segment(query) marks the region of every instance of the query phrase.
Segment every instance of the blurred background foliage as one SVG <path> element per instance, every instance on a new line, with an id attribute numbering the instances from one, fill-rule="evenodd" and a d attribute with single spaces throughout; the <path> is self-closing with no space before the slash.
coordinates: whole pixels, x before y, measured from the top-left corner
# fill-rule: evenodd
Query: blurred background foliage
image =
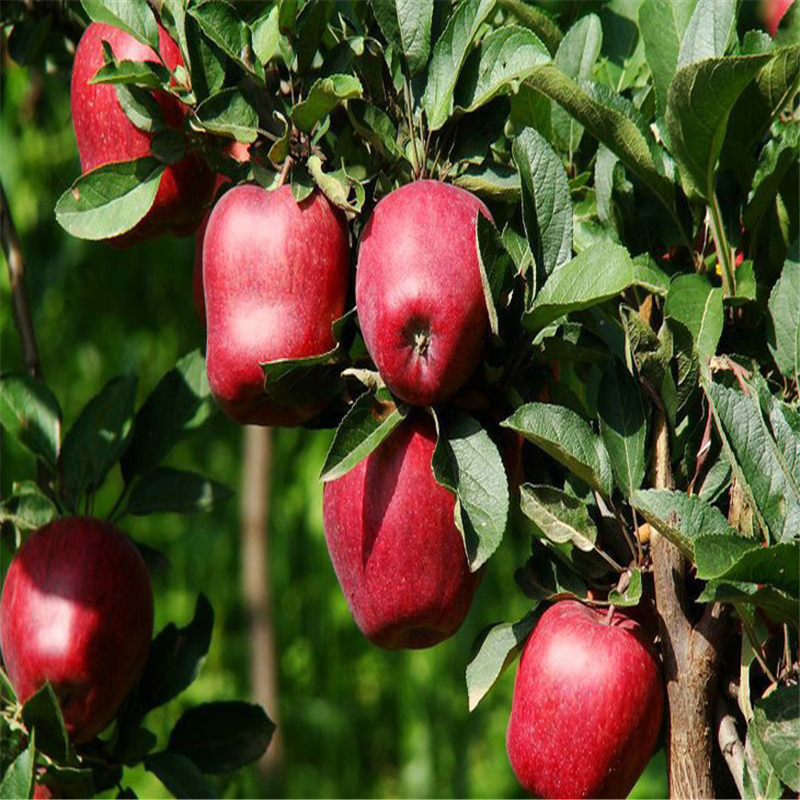
<path id="1" fill-rule="evenodd" d="M 473 641 L 487 623 L 520 618 L 528 609 L 511 576 L 528 555 L 530 539 L 518 518 L 492 562 L 465 624 L 455 637 L 430 651 L 389 653 L 370 646 L 353 624 L 327 555 L 323 531 L 319 474 L 331 432 L 281 429 L 274 434 L 269 540 L 278 680 L 278 707 L 266 709 L 278 719 L 280 758 L 268 774 L 256 767 L 217 782 L 222 797 L 521 797 L 505 753 L 505 733 L 513 686 L 513 667 L 470 716 L 463 675 Z M 194 240 L 167 238 L 122 250 L 72 238 L 57 226 L 52 210 L 58 197 L 80 172 L 71 123 L 67 74 L 20 68 L 4 55 L 0 72 L 0 174 L 26 255 L 28 287 L 45 377 L 63 405 L 66 425 L 110 378 L 129 371 L 139 375 L 139 402 L 181 355 L 205 343 L 192 303 L 191 278 Z M 172 566 L 154 578 L 157 630 L 169 621 L 188 623 L 199 590 L 207 594 L 217 614 L 212 648 L 200 678 L 185 695 L 152 715 L 148 722 L 162 742 L 186 704 L 249 696 L 248 629 L 242 602 L 239 558 L 241 429 L 218 414 L 197 434 L 177 447 L 168 460 L 174 466 L 197 470 L 236 489 L 237 497 L 211 515 L 126 518 L 123 528 L 138 540 L 162 550 Z M 12 319 L 7 272 L 3 269 L 0 323 L 2 370 L 20 369 L 23 363 Z M 33 458 L 4 436 L 0 456 L 0 491 L 7 496 L 14 481 L 33 476 Z M 633 797 L 667 797 L 664 754 L 659 750 L 634 791 Z M 142 771 L 130 774 L 128 783 L 142 797 L 163 797 L 164 787 Z M 123 482 L 116 474 L 97 501 L 96 514 L 107 514 Z"/>

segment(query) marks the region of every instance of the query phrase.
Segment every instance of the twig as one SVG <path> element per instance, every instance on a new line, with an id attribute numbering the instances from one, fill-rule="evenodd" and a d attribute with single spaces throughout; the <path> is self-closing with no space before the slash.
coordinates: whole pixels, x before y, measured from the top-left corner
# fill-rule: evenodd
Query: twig
<path id="1" fill-rule="evenodd" d="M 12 219 L 4 188 L 0 182 L 0 237 L 8 268 L 14 318 L 21 342 L 23 356 L 26 367 L 34 378 L 41 379 L 42 375 L 40 359 L 25 282 L 25 264 L 19 237 Z"/>
<path id="2" fill-rule="evenodd" d="M 277 182 L 276 189 L 284 185 L 289 172 L 294 163 L 291 156 L 287 156 L 284 160 L 282 166 L 281 171 L 278 177 Z"/>
<path id="3" fill-rule="evenodd" d="M 715 708 L 715 720 L 718 745 L 726 762 L 741 798 L 746 796 L 744 785 L 745 751 L 737 729 L 735 719 L 728 709 L 724 700 L 718 696 Z"/>

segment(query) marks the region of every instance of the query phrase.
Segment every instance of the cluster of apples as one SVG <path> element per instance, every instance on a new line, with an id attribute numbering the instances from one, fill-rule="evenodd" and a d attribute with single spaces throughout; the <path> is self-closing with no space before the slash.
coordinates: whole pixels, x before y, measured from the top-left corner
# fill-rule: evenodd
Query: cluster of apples
<path id="1" fill-rule="evenodd" d="M 430 647 L 452 635 L 464 621 L 483 571 L 471 572 L 454 518 L 455 498 L 434 480 L 431 467 L 437 430 L 425 407 L 452 400 L 481 363 L 488 324 L 475 236 L 478 214 L 492 220 L 485 205 L 468 191 L 437 181 L 420 179 L 381 198 L 364 228 L 358 248 L 355 295 L 363 339 L 384 383 L 398 399 L 417 407 L 379 448 L 348 473 L 324 486 L 324 528 L 335 572 L 357 625 L 372 642 L 387 649 Z M 287 185 L 271 191 L 246 183 L 227 190 L 200 225 L 194 280 L 195 303 L 207 330 L 208 383 L 223 412 L 240 424 L 299 425 L 320 412 L 319 405 L 280 406 L 266 395 L 260 362 L 320 355 L 335 346 L 331 325 L 345 311 L 350 277 L 350 234 L 345 216 L 318 190 L 298 203 Z M 618 797 L 627 794 L 652 754 L 661 724 L 663 693 L 657 655 L 642 625 L 620 612 L 610 618 L 577 602 L 561 601 L 544 613 L 525 646 L 517 675 L 506 743 L 511 764 L 523 787 L 541 797 Z M 76 742 L 87 741 L 107 724 L 142 671 L 152 633 L 152 590 L 139 554 L 122 533 L 96 520 L 81 518 L 55 522 L 33 535 L 15 557 L 4 586 L 0 616 L 3 654 L 13 684 L 23 700 L 49 679 L 59 695 L 68 729 Z M 109 41 L 118 59 L 153 60 L 156 55 L 118 28 L 92 23 L 77 48 L 72 81 L 73 120 L 83 169 L 150 154 L 151 135 L 136 129 L 119 106 L 113 86 L 90 84 L 104 60 L 102 41 Z M 115 244 L 195 229 L 220 184 L 197 153 L 190 153 L 169 168 L 147 217 Z M 168 122 L 179 128 L 188 110 L 175 98 L 154 92 Z M 159 25 L 161 55 L 172 69 L 182 63 L 179 49 Z M 230 154 L 241 161 L 249 154 L 240 146 Z"/>

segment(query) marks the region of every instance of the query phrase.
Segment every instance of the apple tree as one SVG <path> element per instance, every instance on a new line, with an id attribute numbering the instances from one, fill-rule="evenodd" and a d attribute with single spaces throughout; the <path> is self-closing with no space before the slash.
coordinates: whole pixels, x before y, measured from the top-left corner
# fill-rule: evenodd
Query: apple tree
<path id="1" fill-rule="evenodd" d="M 219 408 L 234 424 L 330 428 L 333 442 L 320 470 L 326 543 L 355 624 L 374 645 L 390 649 L 431 647 L 454 634 L 468 614 L 483 615 L 472 596 L 506 536 L 525 536 L 529 555 L 512 576 L 530 609 L 522 618 L 487 623 L 465 668 L 470 711 L 521 653 L 505 747 L 520 786 L 535 796 L 626 797 L 659 744 L 666 750 L 670 797 L 780 798 L 800 792 L 798 617 L 800 607 L 800 278 L 797 115 L 800 59 L 798 4 L 720 0 L 579 2 L 338 0 L 84 0 L 78 3 L 4 5 L 2 12 L 9 53 L 22 64 L 41 58 L 70 68 L 72 119 L 82 170 L 54 208 L 64 235 L 109 243 L 109 252 L 163 235 L 196 234 L 194 298 L 206 335 L 136 410 L 134 376 L 113 378 L 63 434 L 59 403 L 44 381 L 25 291 L 24 262 L 4 194 L 2 236 L 26 367 L 0 378 L 0 424 L 37 456 L 37 475 L 21 477 L 1 504 L 3 547 L 13 555 L 0 608 L 4 748 L 0 765 L 2 796 L 80 796 L 124 786 L 124 767 L 143 762 L 177 797 L 210 796 L 206 775 L 235 769 L 263 754 L 274 728 L 262 708 L 232 700 L 187 710 L 162 748 L 145 726 L 147 713 L 189 686 L 209 648 L 214 612 L 201 594 L 191 623 L 162 629 L 116 703 L 84 740 L 68 709 L 75 678 L 36 654 L 25 613 L 56 595 L 59 570 L 25 567 L 59 526 L 94 530 L 93 516 L 117 526 L 129 515 L 207 510 L 230 493 L 215 481 L 161 464 L 168 451 Z M 95 508 L 96 489 L 118 465 L 125 485 L 112 508 Z M 74 545 L 71 559 L 100 559 L 105 548 Z M 91 633 L 94 650 L 114 651 L 101 629 Z M 64 630 L 50 618 L 46 650 Z M 159 554 L 140 547 L 140 557 L 157 570 Z M 70 640 L 69 664 L 81 661 L 80 642 Z"/>

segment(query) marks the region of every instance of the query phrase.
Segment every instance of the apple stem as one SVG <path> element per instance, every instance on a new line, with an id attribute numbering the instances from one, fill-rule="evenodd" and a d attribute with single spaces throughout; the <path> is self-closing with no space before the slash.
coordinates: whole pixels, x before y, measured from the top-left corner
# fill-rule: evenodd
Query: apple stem
<path id="1" fill-rule="evenodd" d="M 279 176 L 278 176 L 276 188 L 279 188 L 283 186 L 290 170 L 293 165 L 293 159 L 291 156 L 287 156 L 284 160 Z"/>
<path id="2" fill-rule="evenodd" d="M 609 607 L 605 622 L 606 625 L 611 625 L 614 617 L 615 611 L 615 607 L 612 603 Z"/>

